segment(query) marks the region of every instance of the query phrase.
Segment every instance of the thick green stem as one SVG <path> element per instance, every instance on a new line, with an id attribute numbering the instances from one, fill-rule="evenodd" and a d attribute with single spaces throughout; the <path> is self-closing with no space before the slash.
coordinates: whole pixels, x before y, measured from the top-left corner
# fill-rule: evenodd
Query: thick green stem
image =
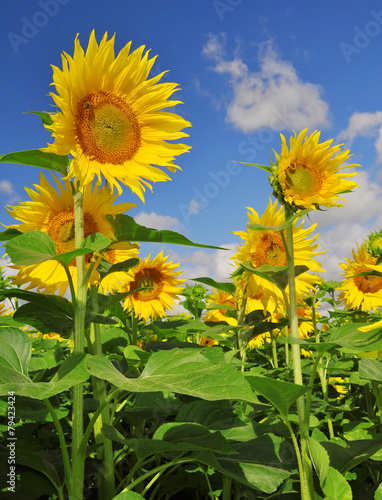
<path id="1" fill-rule="evenodd" d="M 301 490 L 301 497 L 306 500 L 314 497 L 313 488 L 313 484 L 311 463 L 307 451 L 307 441 L 309 428 L 306 424 L 305 413 L 305 396 L 300 396 L 297 401 L 297 409 L 299 421 L 300 441 L 302 464 L 302 476 L 300 470 Z M 293 225 L 286 228 L 286 250 L 288 270 L 289 304 L 288 310 L 290 333 L 291 339 L 299 340 L 296 288 L 296 280 L 294 262 Z M 303 385 L 300 345 L 296 342 L 291 345 L 294 380 L 295 384 Z M 285 204 L 285 218 L 287 222 L 293 214 L 292 210 Z"/>
<path id="2" fill-rule="evenodd" d="M 71 490 L 69 496 L 70 500 L 82 500 L 83 496 L 84 472 L 84 458 L 78 454 L 78 450 L 83 437 L 83 384 L 77 384 L 73 389 L 73 413 L 72 420 L 73 424 L 72 437 L 72 473 Z M 74 354 L 84 354 L 85 324 L 86 301 L 87 295 L 87 283 L 85 277 L 85 256 L 78 256 L 76 259 L 77 283 L 77 294 L 76 299 L 73 303 L 75 319 L 74 320 Z M 84 240 L 83 194 L 77 186 L 73 196 L 74 200 L 75 238 L 75 248 L 79 248 Z"/>
<path id="3" fill-rule="evenodd" d="M 244 334 L 246 329 L 242 327 L 237 333 L 237 340 L 238 348 L 240 352 L 240 357 L 243 363 L 242 368 L 241 366 L 241 371 L 244 371 L 244 363 L 246 359 L 246 346 Z M 243 290 L 243 296 L 240 309 L 239 311 L 238 318 L 237 322 L 239 327 L 242 325 L 244 320 L 247 301 L 247 298 L 245 296 L 247 289 L 249 279 L 247 276 Z"/>
<path id="4" fill-rule="evenodd" d="M 109 407 L 105 406 L 94 424 L 94 435 L 96 444 L 100 445 L 96 452 L 98 458 L 103 464 L 103 475 L 97 475 L 98 485 L 98 496 L 100 500 L 111 500 L 115 494 L 115 486 L 112 441 L 104 437 L 102 433 L 102 426 L 111 424 Z M 91 323 L 89 349 L 91 354 L 96 355 L 102 355 L 102 343 L 100 327 L 99 323 Z M 94 399 L 100 404 L 106 399 L 107 395 L 105 381 L 93 376 L 91 378 Z M 99 313 L 98 305 L 97 287 L 92 284 L 91 291 L 92 312 Z"/>

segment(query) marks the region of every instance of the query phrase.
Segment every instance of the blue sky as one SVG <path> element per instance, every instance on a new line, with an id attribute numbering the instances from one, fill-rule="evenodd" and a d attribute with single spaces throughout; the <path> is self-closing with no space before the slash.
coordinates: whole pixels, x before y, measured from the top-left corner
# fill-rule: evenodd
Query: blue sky
<path id="1" fill-rule="evenodd" d="M 338 263 L 351 255 L 351 249 L 365 238 L 371 229 L 380 229 L 382 220 L 381 170 L 382 154 L 382 114 L 380 82 L 382 45 L 382 5 L 376 1 L 319 2 L 236 0 L 108 0 L 16 0 L 3 4 L 0 22 L 1 86 L 3 125 L 0 137 L 0 153 L 45 147 L 50 138 L 36 117 L 23 113 L 27 111 L 49 111 L 52 101 L 48 94 L 52 76 L 51 64 L 60 66 L 60 52 L 73 53 L 73 41 L 78 32 L 82 46 L 86 47 L 90 32 L 94 28 L 99 41 L 105 31 L 116 34 L 116 52 L 132 39 L 132 49 L 144 45 L 151 50 L 151 55 L 158 55 L 152 74 L 168 70 L 164 80 L 177 82 L 182 90 L 175 96 L 185 103 L 175 110 L 192 123 L 186 143 L 192 146 L 190 153 L 178 157 L 182 172 L 178 171 L 171 182 L 154 184 L 153 193 L 147 192 L 145 205 L 125 189 L 120 201 L 133 201 L 139 205 L 128 213 L 147 226 L 178 231 L 194 241 L 233 249 L 241 241 L 231 231 L 245 230 L 248 206 L 263 214 L 272 192 L 265 173 L 234 161 L 268 164 L 271 149 L 280 150 L 280 132 L 287 136 L 306 127 L 311 131 L 322 130 L 322 140 L 332 138 L 350 148 L 354 155 L 352 161 L 363 166 L 356 178 L 360 188 L 349 196 L 344 208 L 312 215 L 311 219 L 319 224 L 321 250 L 327 250 L 321 260 L 328 273 L 325 277 L 338 279 L 340 270 Z M 166 246 L 165 251 L 173 260 L 181 262 L 185 277 L 209 276 L 221 281 L 229 275 L 228 252 L 205 251 L 182 247 Z M 0 164 L 0 204 L 15 204 L 28 198 L 23 188 L 38 182 L 38 170 L 28 166 Z M 12 220 L 3 208 L 0 222 L 10 224 Z"/>

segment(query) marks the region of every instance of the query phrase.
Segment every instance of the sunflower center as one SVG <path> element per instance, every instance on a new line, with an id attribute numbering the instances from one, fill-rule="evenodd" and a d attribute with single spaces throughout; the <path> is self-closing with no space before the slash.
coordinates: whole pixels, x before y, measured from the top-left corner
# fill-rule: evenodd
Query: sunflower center
<path id="1" fill-rule="evenodd" d="M 312 196 L 319 192 L 322 186 L 322 179 L 318 170 L 311 166 L 299 161 L 294 161 L 286 168 L 286 184 L 287 188 L 293 191 L 297 195 L 302 198 L 304 198 Z"/>
<path id="2" fill-rule="evenodd" d="M 252 255 L 252 262 L 256 268 L 263 265 L 282 266 L 287 265 L 287 258 L 281 236 L 277 231 L 269 231 L 264 233 L 256 247 L 255 251 Z"/>
<path id="3" fill-rule="evenodd" d="M 141 139 L 140 125 L 130 106 L 120 97 L 112 93 L 103 91 L 98 91 L 88 95 L 78 103 L 76 128 L 77 140 L 85 155 L 103 164 L 105 163 L 120 164 L 134 157 L 140 147 Z"/>
<path id="4" fill-rule="evenodd" d="M 74 210 L 70 208 L 57 214 L 51 221 L 47 231 L 50 237 L 54 240 L 58 254 L 59 254 L 75 249 Z M 97 232 L 98 230 L 97 225 L 91 215 L 84 211 L 84 236 L 86 237 Z"/>
<path id="5" fill-rule="evenodd" d="M 133 290 L 144 287 L 151 287 L 144 290 L 142 290 L 133 294 L 134 300 L 146 301 L 150 301 L 155 299 L 159 297 L 162 291 L 163 287 L 163 278 L 161 272 L 156 269 L 147 268 L 142 270 L 138 272 L 134 281 L 130 286 L 130 290 Z"/>
<path id="6" fill-rule="evenodd" d="M 354 283 L 359 290 L 364 293 L 375 293 L 382 289 L 382 277 L 370 275 L 363 276 L 358 276 L 353 279 Z M 356 269 L 356 274 L 359 274 L 363 272 L 370 272 L 370 269 L 364 266 L 361 266 Z"/>

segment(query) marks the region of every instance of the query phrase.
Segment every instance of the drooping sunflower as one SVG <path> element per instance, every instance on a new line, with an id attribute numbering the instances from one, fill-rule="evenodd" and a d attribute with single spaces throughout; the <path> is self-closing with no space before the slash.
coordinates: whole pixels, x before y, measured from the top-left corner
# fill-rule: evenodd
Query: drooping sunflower
<path id="1" fill-rule="evenodd" d="M 238 252 L 232 257 L 237 265 L 250 263 L 255 269 L 265 265 L 272 266 L 287 266 L 287 258 L 281 235 L 278 231 L 272 229 L 268 230 L 253 230 L 249 229 L 245 231 L 239 231 L 232 233 L 238 235 L 246 242 L 238 248 Z M 245 273 L 239 282 L 239 287 L 242 287 L 244 296 L 260 302 L 265 310 L 272 314 L 284 301 L 281 290 L 275 285 L 266 279 L 250 273 Z M 324 272 L 320 264 L 314 257 L 322 253 L 315 251 L 319 245 L 314 243 L 319 234 L 309 238 L 316 227 L 315 223 L 307 229 L 303 229 L 304 223 L 302 219 L 300 224 L 297 219 L 293 224 L 294 256 L 295 266 L 303 265 L 308 267 L 310 272 L 317 273 Z M 285 217 L 283 207 L 278 207 L 278 203 L 270 201 L 264 214 L 260 217 L 253 208 L 248 208 L 249 223 L 267 226 L 278 226 L 284 223 Z M 296 291 L 299 296 L 303 295 L 322 279 L 318 276 L 304 272 L 296 277 Z M 244 291 L 244 283 L 248 279 L 247 291 Z M 288 293 L 288 286 L 285 291 Z"/>
<path id="2" fill-rule="evenodd" d="M 173 271 L 180 265 L 167 262 L 168 257 L 163 257 L 163 252 L 160 252 L 152 261 L 150 255 L 141 261 L 139 265 L 132 268 L 127 272 L 123 273 L 118 273 L 118 283 L 115 291 L 122 293 L 137 291 L 127 296 L 124 302 L 124 309 L 128 311 L 133 311 L 136 316 L 145 321 L 152 319 L 160 318 L 165 316 L 166 310 L 170 310 L 175 306 L 175 302 L 178 298 L 177 293 L 182 292 L 182 286 L 185 280 L 177 278 L 182 273 Z M 138 291 L 138 289 L 147 287 L 148 288 Z"/>
<path id="3" fill-rule="evenodd" d="M 357 174 L 355 173 L 344 173 L 340 170 L 360 165 L 355 164 L 339 166 L 350 157 L 349 150 L 340 151 L 341 145 L 331 146 L 333 140 L 329 140 L 319 144 L 320 132 L 316 131 L 309 136 L 306 128 L 297 135 L 296 131 L 290 139 L 290 147 L 288 148 L 285 137 L 281 134 L 282 144 L 281 154 L 277 156 L 277 178 L 278 188 L 275 193 L 280 194 L 284 201 L 299 208 L 314 209 L 320 207 L 343 206 L 338 202 L 345 199 L 338 195 L 358 187 L 357 183 L 346 179 Z M 271 179 L 271 185 L 275 186 Z M 278 189 L 281 193 L 277 193 Z"/>
<path id="4" fill-rule="evenodd" d="M 40 172 L 40 185 L 34 185 L 36 191 L 26 187 L 30 200 L 13 207 L 6 208 L 10 215 L 21 223 L 8 226 L 22 232 L 35 231 L 41 231 L 47 233 L 54 241 L 58 254 L 74 249 L 74 210 L 73 195 L 69 180 L 64 180 L 62 185 L 56 176 L 52 174 L 56 187 L 50 184 L 44 175 Z M 106 186 L 92 188 L 91 183 L 84 187 L 84 232 L 85 237 L 95 233 L 102 233 L 110 239 L 113 240 L 113 231 L 105 216 L 109 214 L 113 215 L 122 214 L 136 205 L 131 203 L 122 203 L 113 205 L 118 195 L 112 193 L 110 188 Z M 35 288 L 39 291 L 50 293 L 58 291 L 60 295 L 64 295 L 68 287 L 68 279 L 64 267 L 57 261 L 52 260 L 29 266 L 12 266 L 19 271 L 14 278 L 15 284 L 26 285 L 26 289 Z M 116 249 L 115 252 L 119 252 L 119 262 L 138 255 L 136 246 L 128 243 L 121 249 Z M 77 273 L 74 259 L 70 265 L 69 269 L 75 288 Z M 85 255 L 86 267 L 90 265 L 93 254 Z M 97 272 L 93 272 L 91 281 L 96 282 L 99 277 Z M 118 258 L 114 255 L 114 259 Z"/>
<path id="5" fill-rule="evenodd" d="M 114 36 L 108 41 L 106 32 L 98 46 L 93 30 L 85 53 L 76 36 L 73 57 L 64 52 L 62 56 L 62 70 L 53 65 L 53 81 L 57 94 L 50 94 L 61 112 L 50 115 L 54 123 L 46 127 L 52 132 L 55 141 L 44 150 L 62 155 L 72 154 L 79 161 L 71 164 L 69 176 L 74 177 L 83 185 L 89 184 L 96 176 L 100 181 L 102 175 L 111 186 L 121 192 L 120 182 L 126 185 L 143 200 L 144 185 L 151 189 L 150 182 L 165 181 L 171 178 L 160 168 L 151 165 L 163 167 L 174 173 L 179 167 L 173 164 L 174 157 L 188 151 L 189 147 L 182 144 L 165 142 L 189 136 L 180 130 L 191 125 L 179 115 L 161 110 L 174 106 L 181 101 L 167 100 L 178 88 L 176 83 L 158 83 L 165 72 L 147 79 L 156 58 L 148 59 L 148 53 L 143 46 L 130 53 L 131 41 L 114 57 Z"/>
<path id="6" fill-rule="evenodd" d="M 357 276 L 362 273 L 375 271 L 382 272 L 382 264 L 376 265 L 377 259 L 368 253 L 364 244 L 360 246 L 357 243 L 357 251 L 352 250 L 353 259 L 345 259 L 347 263 L 341 263 L 340 265 L 344 271 L 345 278 L 342 284 L 338 289 L 340 292 L 339 297 L 341 302 L 349 309 L 358 309 L 369 312 L 375 310 L 382 305 L 382 277 L 370 275 Z"/>

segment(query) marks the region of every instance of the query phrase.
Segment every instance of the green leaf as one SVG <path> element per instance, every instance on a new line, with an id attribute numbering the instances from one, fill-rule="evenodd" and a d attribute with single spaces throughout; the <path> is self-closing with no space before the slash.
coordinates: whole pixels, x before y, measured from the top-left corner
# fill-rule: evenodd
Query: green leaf
<path id="1" fill-rule="evenodd" d="M 93 233 L 85 238 L 81 246 L 81 247 L 91 251 L 93 251 L 91 252 L 105 250 L 110 244 L 111 242 L 108 237 L 107 237 L 102 233 Z"/>
<path id="2" fill-rule="evenodd" d="M 14 328 L 8 327 L 2 327 L 0 331 L 0 369 L 9 369 L 17 371 L 23 374 L 27 375 L 28 371 L 28 366 L 32 351 L 31 346 L 31 341 L 26 333 Z"/>
<path id="3" fill-rule="evenodd" d="M 122 492 L 120 493 L 111 500 L 144 500 L 144 498 L 139 494 L 135 492 L 129 491 L 125 492 Z"/>
<path id="4" fill-rule="evenodd" d="M 135 379 L 128 379 L 116 369 L 109 360 L 102 356 L 94 356 L 88 360 L 89 371 L 92 375 L 108 381 L 117 386 L 131 392 L 171 391 L 175 393 L 184 394 L 208 400 L 230 399 L 251 402 L 258 402 L 242 373 L 232 366 L 223 362 L 219 363 L 213 363 L 207 359 L 197 349 L 173 349 L 169 351 L 160 351 L 153 353 L 140 377 Z"/>
<path id="5" fill-rule="evenodd" d="M 51 153 L 46 153 L 40 150 L 28 150 L 24 151 L 9 153 L 4 155 L 0 155 L 0 162 L 7 163 L 13 163 L 27 165 L 56 171 L 63 175 L 67 175 L 67 169 L 70 162 L 68 156 L 62 156 Z"/>
<path id="6" fill-rule="evenodd" d="M 126 439 L 111 426 L 104 426 L 102 430 L 103 434 L 110 439 L 115 440 L 135 450 L 139 458 L 143 459 L 153 454 L 175 452 L 180 453 L 190 451 L 209 450 L 217 453 L 232 454 L 236 453 L 219 431 L 211 431 L 207 429 L 202 425 L 195 423 L 166 423 L 159 427 L 151 439 L 140 438 Z"/>
<path id="7" fill-rule="evenodd" d="M 272 379 L 265 377 L 260 377 L 249 375 L 245 377 L 255 391 L 265 397 L 272 405 L 276 407 L 283 417 L 287 419 L 288 412 L 290 407 L 297 399 L 308 391 L 308 388 L 296 384 Z"/>
<path id="8" fill-rule="evenodd" d="M 168 230 L 156 230 L 142 226 L 135 222 L 133 218 L 124 214 L 118 214 L 114 217 L 111 215 L 106 215 L 106 218 L 113 228 L 116 237 L 119 242 L 127 241 L 168 243 L 182 245 L 205 248 L 216 249 L 224 249 L 220 247 L 194 243 L 179 233 Z"/>
<path id="9" fill-rule="evenodd" d="M 2 232 L 0 232 L 0 241 L 8 241 L 15 237 L 20 235 L 23 234 L 23 233 L 13 228 L 9 228 Z"/>
<path id="10" fill-rule="evenodd" d="M 46 233 L 39 231 L 32 231 L 30 232 L 24 233 L 12 239 L 5 245 L 6 251 L 14 265 L 25 266 L 38 264 L 49 260 L 57 254 L 54 242 Z"/>
<path id="11" fill-rule="evenodd" d="M 375 351 L 382 350 L 382 329 L 372 330 L 368 332 L 362 332 L 357 329 L 360 327 L 367 326 L 371 323 L 350 323 L 328 330 L 329 336 L 326 340 L 328 342 L 335 342 L 339 344 L 345 352 L 355 353 L 360 352 Z"/>
<path id="12" fill-rule="evenodd" d="M 342 474 L 337 470 L 330 466 L 328 469 L 326 478 L 323 487 L 323 491 L 327 499 L 346 500 L 352 500 L 353 498 L 351 487 Z"/>
<path id="13" fill-rule="evenodd" d="M 50 397 L 65 391 L 77 384 L 86 381 L 89 377 L 89 373 L 85 368 L 88 357 L 81 354 L 73 354 L 66 359 L 50 382 L 43 382 L 35 383 L 28 377 L 21 372 L 4 364 L 0 364 L 0 396 L 7 396 L 10 391 L 14 391 L 18 395 L 40 400 Z"/>
<path id="14" fill-rule="evenodd" d="M 382 383 L 382 363 L 376 360 L 368 358 L 362 358 L 359 364 L 359 373 L 360 377 L 365 379 L 377 381 Z"/>
<path id="15" fill-rule="evenodd" d="M 53 121 L 49 113 L 43 112 L 27 111 L 29 112 L 25 112 L 25 114 L 34 114 L 40 117 L 44 125 L 45 125 L 49 126 L 53 124 Z"/>
<path id="16" fill-rule="evenodd" d="M 56 307 L 52 308 L 51 305 L 51 301 L 47 301 L 44 305 L 30 303 L 24 304 L 18 308 L 14 314 L 14 319 L 20 323 L 32 326 L 42 333 L 44 334 L 53 333 L 57 333 L 61 335 L 66 335 L 70 333 L 73 328 L 74 315 L 68 315 L 66 311 Z"/>
<path id="17" fill-rule="evenodd" d="M 190 280 L 194 281 L 208 285 L 219 290 L 225 291 L 226 292 L 232 295 L 234 295 L 236 291 L 236 287 L 234 283 L 221 283 L 207 277 L 203 277 L 199 278 L 195 278 Z"/>
<path id="18" fill-rule="evenodd" d="M 279 232 L 283 231 L 292 225 L 298 218 L 302 217 L 311 211 L 309 210 L 311 209 L 304 209 L 295 214 L 291 217 L 284 223 L 278 226 L 267 226 L 260 224 L 255 223 L 253 224 L 247 224 L 247 229 L 256 231 L 257 230 L 270 230 L 279 231 Z"/>
<path id="19" fill-rule="evenodd" d="M 107 275 L 111 274 L 115 272 L 126 272 L 133 267 L 137 266 L 140 262 L 140 259 L 136 258 L 131 258 L 122 262 L 112 265 L 105 262 L 101 262 L 101 263 L 97 270 L 100 273 L 101 279 Z"/>
<path id="20" fill-rule="evenodd" d="M 325 449 L 329 456 L 331 466 L 336 468 L 341 474 L 344 474 L 369 458 L 382 448 L 382 439 L 374 439 L 370 440 L 366 439 L 350 441 L 346 442 L 339 438 L 336 438 L 329 441 L 321 442 L 321 444 Z"/>
<path id="21" fill-rule="evenodd" d="M 375 493 L 375 495 L 374 500 L 382 500 L 382 482 L 378 487 Z"/>
<path id="22" fill-rule="evenodd" d="M 316 471 L 322 488 L 326 479 L 330 463 L 329 457 L 327 452 L 323 446 L 316 440 L 311 437 L 308 437 L 308 445 L 309 451 L 314 467 Z"/>
<path id="23" fill-rule="evenodd" d="M 247 163 L 248 162 L 242 162 L 236 161 L 236 163 L 252 166 L 263 170 L 270 174 L 272 173 L 271 167 L 263 165 Z"/>

